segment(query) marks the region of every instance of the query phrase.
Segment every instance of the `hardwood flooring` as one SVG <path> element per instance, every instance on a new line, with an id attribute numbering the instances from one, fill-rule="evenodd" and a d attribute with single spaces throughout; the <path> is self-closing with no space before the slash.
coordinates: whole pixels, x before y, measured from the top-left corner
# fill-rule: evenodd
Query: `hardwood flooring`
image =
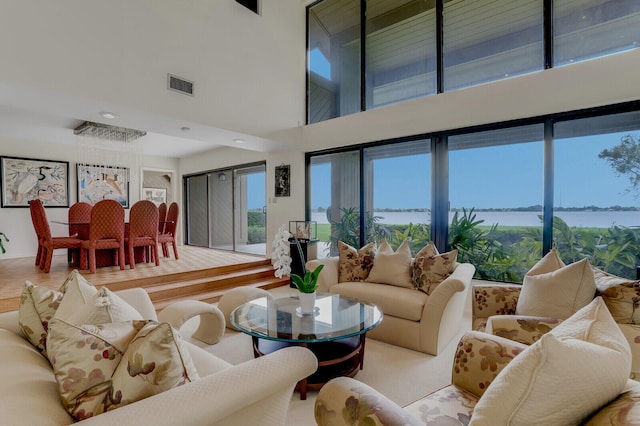
<path id="1" fill-rule="evenodd" d="M 148 291 L 158 310 L 171 301 L 188 298 L 210 301 L 216 301 L 224 291 L 239 285 L 250 285 L 265 288 L 271 288 L 287 284 L 288 281 L 275 279 L 270 261 L 263 256 L 189 246 L 179 246 L 179 259 L 161 257 L 160 265 L 156 267 L 154 263 L 138 263 L 133 271 L 127 266 L 123 271 L 116 266 L 98 268 L 96 274 L 90 274 L 88 270 L 79 271 L 89 282 L 98 287 L 105 285 L 110 289 L 116 291 L 123 288 L 142 287 Z M 75 266 L 67 264 L 67 256 L 62 255 L 55 254 L 50 272 L 46 274 L 34 264 L 35 257 L 0 260 L 0 313 L 17 309 L 26 279 L 37 285 L 57 290 Z"/>

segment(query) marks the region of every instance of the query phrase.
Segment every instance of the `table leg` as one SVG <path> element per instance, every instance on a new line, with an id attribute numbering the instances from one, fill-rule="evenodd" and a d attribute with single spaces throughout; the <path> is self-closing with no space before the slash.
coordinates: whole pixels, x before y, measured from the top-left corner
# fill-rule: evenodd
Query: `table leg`
<path id="1" fill-rule="evenodd" d="M 366 333 L 362 333 L 360 336 L 360 347 L 359 356 L 360 370 L 362 370 L 363 369 L 364 357 L 366 337 Z"/>

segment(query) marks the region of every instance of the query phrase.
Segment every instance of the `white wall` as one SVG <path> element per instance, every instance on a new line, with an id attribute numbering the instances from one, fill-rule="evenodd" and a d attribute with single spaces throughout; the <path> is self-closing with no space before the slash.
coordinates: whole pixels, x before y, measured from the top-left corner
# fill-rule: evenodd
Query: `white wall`
<path id="1" fill-rule="evenodd" d="M 71 205 L 77 201 L 77 189 L 76 164 L 82 161 L 82 155 L 77 145 L 43 143 L 36 141 L 28 141 L 4 138 L 0 138 L 0 154 L 3 156 L 53 160 L 69 162 L 69 200 Z M 8 251 L 4 255 L 0 254 L 0 259 L 24 257 L 34 257 L 37 250 L 36 238 L 28 208 L 0 208 L 0 231 L 5 233 L 11 241 L 4 246 Z M 177 170 L 179 162 L 175 159 L 145 156 L 143 162 L 143 167 L 154 168 L 166 170 Z M 142 173 L 132 174 L 132 179 L 129 184 L 130 198 L 130 205 L 139 200 L 141 184 L 139 179 Z M 58 208 L 48 207 L 46 210 L 49 221 L 67 221 L 68 208 Z M 52 235 L 57 236 L 69 235 L 66 225 L 51 224 Z M 53 254 L 65 254 L 62 249 Z M 78 138 L 73 136 L 69 130 L 70 138 Z M 128 218 L 128 208 L 125 212 Z"/>

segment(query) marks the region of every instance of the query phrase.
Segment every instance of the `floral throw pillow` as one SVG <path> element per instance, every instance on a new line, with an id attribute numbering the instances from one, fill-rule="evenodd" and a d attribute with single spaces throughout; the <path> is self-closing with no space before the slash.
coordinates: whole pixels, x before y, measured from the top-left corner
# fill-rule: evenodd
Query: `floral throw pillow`
<path id="1" fill-rule="evenodd" d="M 54 290 L 36 285 L 27 280 L 21 296 L 19 307 L 18 318 L 19 326 L 23 333 L 33 346 L 41 352 L 47 357 L 46 344 L 49 323 L 58 311 L 64 296 L 72 297 L 68 296 L 73 293 L 78 286 L 93 288 L 79 273 L 77 270 L 73 270 L 58 290 Z"/>
<path id="2" fill-rule="evenodd" d="M 167 323 L 159 324 L 153 321 L 132 321 L 94 325 L 76 325 L 61 319 L 55 319 L 50 328 L 48 341 L 50 360 L 54 370 L 62 403 L 66 410 L 79 421 L 145 398 L 197 379 L 198 375 L 188 352 L 184 347 L 179 334 Z"/>
<path id="3" fill-rule="evenodd" d="M 412 265 L 412 281 L 415 288 L 424 292 L 430 295 L 438 285 L 453 273 L 457 260 L 458 250 L 453 250 L 446 253 L 440 254 L 432 241 L 416 255 Z"/>
<path id="4" fill-rule="evenodd" d="M 364 281 L 368 276 L 373 266 L 374 259 L 376 252 L 376 246 L 375 242 L 368 243 L 359 250 L 341 241 L 338 242 L 339 258 L 339 282 L 351 282 Z"/>

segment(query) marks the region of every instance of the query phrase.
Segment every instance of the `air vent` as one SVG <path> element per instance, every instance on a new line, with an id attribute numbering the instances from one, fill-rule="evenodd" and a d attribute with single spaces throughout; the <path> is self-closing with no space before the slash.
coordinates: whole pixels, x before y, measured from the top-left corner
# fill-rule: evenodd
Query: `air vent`
<path id="1" fill-rule="evenodd" d="M 174 75 L 168 74 L 168 89 L 176 91 L 185 94 L 193 96 L 193 82 L 181 78 Z"/>

